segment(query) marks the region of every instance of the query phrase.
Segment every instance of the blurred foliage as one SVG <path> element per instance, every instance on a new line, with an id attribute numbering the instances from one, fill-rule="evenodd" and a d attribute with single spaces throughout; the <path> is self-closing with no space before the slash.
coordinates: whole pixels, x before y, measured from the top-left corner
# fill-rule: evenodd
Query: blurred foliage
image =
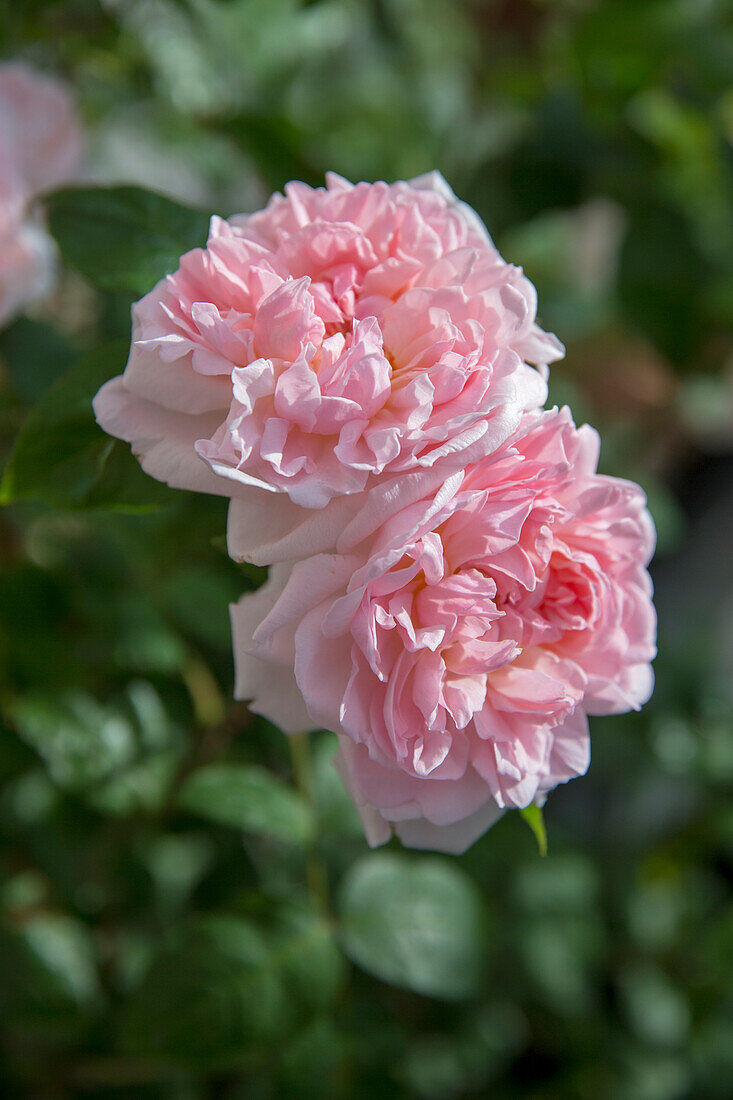
<path id="1" fill-rule="evenodd" d="M 60 246 L 64 259 L 101 290 L 124 291 L 141 296 L 164 275 L 176 268 L 181 254 L 206 243 L 209 218 L 202 212 L 194 212 L 155 193 L 132 187 L 112 188 L 70 188 L 59 191 L 50 198 L 47 207 L 49 228 Z"/>
<path id="2" fill-rule="evenodd" d="M 53 302 L 0 332 L 1 563 L 0 606 L 0 1089 L 7 1096 L 161 1100 L 390 1097 L 555 1100 L 726 1100 L 733 1077 L 733 689 L 731 468 L 733 440 L 733 12 L 727 0 L 10 0 L 2 8 L 0 49 L 70 78 L 89 126 L 88 181 L 135 185 L 49 196 L 49 217 L 66 265 Z M 554 793 L 546 806 L 547 858 L 518 814 L 505 817 L 460 860 L 398 850 L 368 854 L 356 815 L 331 765 L 332 736 L 292 741 L 233 703 L 228 603 L 262 579 L 222 554 L 225 502 L 161 488 L 92 423 L 90 397 L 124 362 L 131 302 L 205 234 L 206 214 L 254 209 L 292 176 L 318 184 L 327 168 L 353 179 L 404 178 L 437 167 L 478 210 L 508 258 L 524 265 L 538 287 L 542 320 L 568 343 L 568 360 L 553 367 L 552 396 L 602 429 L 604 469 L 643 482 L 659 529 L 657 580 L 661 648 L 655 697 L 643 713 L 596 723 L 590 776 Z"/>

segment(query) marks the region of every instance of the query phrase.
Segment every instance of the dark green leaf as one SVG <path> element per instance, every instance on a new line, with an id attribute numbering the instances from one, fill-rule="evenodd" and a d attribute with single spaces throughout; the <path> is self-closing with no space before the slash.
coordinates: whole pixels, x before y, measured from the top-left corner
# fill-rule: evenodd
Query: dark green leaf
<path id="1" fill-rule="evenodd" d="M 188 777 L 180 792 L 179 803 L 183 808 L 224 825 L 257 834 L 293 842 L 306 842 L 313 834 L 313 822 L 310 809 L 300 796 L 263 768 L 232 764 L 212 764 L 198 770 Z"/>
<path id="2" fill-rule="evenodd" d="M 40 400 L 55 380 L 69 368 L 76 357 L 74 350 L 60 333 L 49 326 L 21 316 L 0 334 L 0 360 L 7 366 L 16 391 L 23 400 L 32 403 Z"/>
<path id="3" fill-rule="evenodd" d="M 118 440 L 112 440 L 100 475 L 80 503 L 84 508 L 106 508 L 126 512 L 148 512 L 172 501 L 170 489 L 144 473 L 128 444 Z"/>
<path id="4" fill-rule="evenodd" d="M 100 475 L 114 442 L 95 424 L 91 406 L 92 399 L 101 385 L 123 368 L 127 348 L 120 342 L 85 356 L 47 391 L 25 421 L 17 438 L 0 486 L 0 499 L 4 504 L 17 499 L 43 499 L 50 502 L 75 504 L 82 500 Z"/>
<path id="5" fill-rule="evenodd" d="M 275 948 L 274 957 L 286 986 L 301 1002 L 310 1016 L 313 1012 L 327 1010 L 335 999 L 345 979 L 345 961 L 335 941 L 332 929 L 325 919 L 305 905 L 279 906 L 275 916 L 273 934 Z"/>
<path id="6" fill-rule="evenodd" d="M 400 1068 L 400 1073 L 412 1093 L 425 1100 L 442 1100 L 446 1097 L 457 1097 L 465 1095 L 485 1095 L 484 1088 L 504 1069 L 506 1064 L 521 1046 L 526 1026 L 521 1014 L 510 1005 L 485 1006 L 473 1016 L 461 1020 L 457 1030 L 441 1034 L 418 1034 L 414 1042 L 406 1050 Z"/>
<path id="7" fill-rule="evenodd" d="M 666 206 L 650 203 L 631 211 L 631 220 L 620 255 L 619 285 L 621 302 L 628 320 L 643 331 L 675 363 L 690 356 L 700 336 L 701 316 L 700 296 L 704 294 L 707 267 L 698 250 L 685 219 L 679 212 Z"/>
<path id="8" fill-rule="evenodd" d="M 58 1028 L 59 1024 L 72 1024 L 79 1014 L 91 1006 L 99 992 L 93 941 L 82 923 L 67 915 L 39 913 L 24 921 L 22 927 L 14 931 L 0 930 L 0 964 L 4 978 L 0 986 L 0 1007 L 4 1016 L 11 1011 L 16 1019 L 33 1028 L 48 1027 Z"/>
<path id="9" fill-rule="evenodd" d="M 242 1062 L 253 1049 L 261 1052 L 262 1045 L 277 1038 L 287 1021 L 287 1004 L 268 949 L 259 931 L 243 919 L 227 916 L 209 916 L 181 931 L 153 962 L 141 986 L 128 1005 L 124 1030 L 125 1044 L 133 1053 L 193 1066 L 224 1067 Z"/>
<path id="10" fill-rule="evenodd" d="M 26 419 L 15 442 L 0 485 L 0 503 L 6 504 L 19 499 L 35 499 L 54 506 L 81 507 L 112 505 L 116 507 L 150 507 L 170 499 L 170 492 L 142 473 L 128 446 L 108 437 L 95 422 L 91 402 L 102 384 L 123 369 L 128 349 L 127 341 L 118 341 L 96 349 L 85 356 L 50 387 Z"/>
<path id="11" fill-rule="evenodd" d="M 309 162 L 302 149 L 303 137 L 291 120 L 283 115 L 276 116 L 251 113 L 238 115 L 226 121 L 222 126 L 223 130 L 237 142 L 252 160 L 268 185 L 275 189 L 282 189 L 289 180 L 297 179 L 315 186 L 322 185 L 322 172 Z"/>
<path id="12" fill-rule="evenodd" d="M 204 212 L 191 209 L 161 195 L 136 187 L 68 188 L 52 194 L 47 200 L 49 225 L 65 260 L 101 289 L 143 295 L 161 278 L 177 268 L 182 254 L 206 243 L 209 218 Z"/>
<path id="13" fill-rule="evenodd" d="M 673 1048 L 682 1046 L 688 1041 L 690 1025 L 690 1008 L 677 987 L 663 971 L 652 963 L 640 964 L 636 961 L 623 969 L 618 980 L 620 998 L 630 1025 L 643 1041 L 652 1046 Z"/>
<path id="14" fill-rule="evenodd" d="M 363 826 L 355 806 L 334 766 L 334 758 L 338 749 L 338 741 L 335 734 L 326 731 L 321 731 L 311 739 L 312 778 L 314 799 L 321 830 L 325 838 L 341 845 L 343 837 L 358 837 L 361 841 L 363 837 Z"/>
<path id="15" fill-rule="evenodd" d="M 213 571 L 211 567 L 184 567 L 169 575 L 164 587 L 165 604 L 173 618 L 188 635 L 205 645 L 227 652 L 231 652 L 231 628 L 227 606 L 241 595 L 242 584 L 238 582 L 233 568 L 231 575 Z"/>
<path id="16" fill-rule="evenodd" d="M 283 1095 L 293 1100 L 321 1100 L 325 1097 L 343 1095 L 338 1083 L 339 1062 L 343 1055 L 343 1039 L 332 1020 L 316 1018 L 310 1020 L 304 1028 L 280 1049 L 280 1067 L 282 1079 Z"/>
<path id="17" fill-rule="evenodd" d="M 179 754 L 174 751 L 154 753 L 90 790 L 87 800 L 93 807 L 103 813 L 120 817 L 139 812 L 156 812 L 163 804 L 179 763 Z"/>
<path id="18" fill-rule="evenodd" d="M 36 750 L 43 759 L 53 780 L 61 786 L 73 789 L 83 787 L 107 776 L 117 768 L 131 761 L 135 752 L 135 737 L 130 723 L 118 712 L 101 706 L 86 694 L 68 692 L 65 696 L 32 695 L 17 699 L 9 711 L 21 738 Z"/>
<path id="19" fill-rule="evenodd" d="M 480 897 L 473 884 L 456 865 L 439 858 L 416 858 L 391 852 L 365 856 L 352 867 L 342 887 L 340 908 L 342 941 L 347 955 L 368 972 L 389 983 L 427 995 L 452 1000 L 470 997 L 480 990 L 484 959 L 484 916 Z"/>
<path id="20" fill-rule="evenodd" d="M 186 901 L 210 866 L 215 856 L 215 847 L 206 832 L 178 832 L 151 834 L 137 847 L 137 855 L 152 880 L 161 913 L 167 916 L 177 911 Z"/>

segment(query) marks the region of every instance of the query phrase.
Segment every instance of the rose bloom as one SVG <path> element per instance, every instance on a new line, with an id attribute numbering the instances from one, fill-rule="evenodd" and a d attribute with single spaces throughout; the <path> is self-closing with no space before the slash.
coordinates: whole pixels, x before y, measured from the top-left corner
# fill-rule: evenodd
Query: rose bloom
<path id="1" fill-rule="evenodd" d="M 55 252 L 53 242 L 37 216 L 29 211 L 30 202 L 40 192 L 72 178 L 78 167 L 81 155 L 81 130 L 70 94 L 64 85 L 19 62 L 0 64 L 0 323 L 4 322 L 32 301 L 47 294 L 53 283 Z"/>
<path id="2" fill-rule="evenodd" d="M 146 472 L 174 486 L 219 493 L 231 498 L 229 550 L 235 558 L 264 562 L 333 546 L 333 537 L 357 508 L 342 498 L 358 494 L 381 478 L 441 469 L 441 475 L 498 446 L 517 425 L 521 412 L 544 403 L 546 365 L 562 355 L 562 345 L 535 324 L 536 291 L 520 270 L 502 260 L 477 216 L 456 198 L 438 174 L 407 182 L 352 185 L 331 174 L 324 189 L 292 182 L 259 213 L 212 220 L 208 245 L 182 256 L 180 267 L 133 307 L 133 344 L 125 373 L 104 386 L 94 402 L 97 419 L 108 432 L 131 442 Z M 311 535 L 278 553 L 272 547 L 306 521 Z M 322 509 L 333 500 L 335 506 L 315 523 L 302 509 Z"/>
<path id="3" fill-rule="evenodd" d="M 19 312 L 27 305 L 46 296 L 52 290 L 55 268 L 55 254 L 53 241 L 41 226 L 29 220 L 13 224 L 7 233 L 0 228 L 0 326 Z M 4 201 L 0 193 L 0 208 Z"/>
<path id="4" fill-rule="evenodd" d="M 641 489 L 633 483 L 597 474 L 598 434 L 588 427 L 576 428 L 567 409 L 527 413 L 515 434 L 489 456 L 450 476 L 438 492 L 413 501 L 383 522 L 377 493 L 343 532 L 336 552 L 273 568 L 267 585 L 232 607 L 238 696 L 290 733 L 320 725 L 339 733 L 338 766 L 361 812 L 370 844 L 384 843 L 394 830 L 406 845 L 461 852 L 505 810 L 542 802 L 551 788 L 585 772 L 589 762 L 588 715 L 617 713 L 641 706 L 652 692 L 655 620 L 647 565 L 654 547 L 654 530 Z"/>

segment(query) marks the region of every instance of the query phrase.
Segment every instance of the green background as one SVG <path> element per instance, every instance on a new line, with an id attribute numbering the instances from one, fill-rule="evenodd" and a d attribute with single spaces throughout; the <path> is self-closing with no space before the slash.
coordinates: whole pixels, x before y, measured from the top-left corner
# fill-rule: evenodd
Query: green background
<path id="1" fill-rule="evenodd" d="M 0 445 L 4 467 L 0 528 L 0 1088 L 5 1096 L 172 1100 L 254 1100 L 283 1097 L 535 1100 L 725 1100 L 733 1079 L 733 646 L 731 589 L 733 433 L 733 10 L 727 0 L 508 0 L 492 3 L 433 0 L 7 0 L 0 49 L 71 81 L 88 128 L 87 169 L 92 182 L 125 182 L 165 193 L 184 207 L 137 190 L 68 192 L 48 198 L 49 220 L 65 261 L 55 299 L 0 332 Z M 405 178 L 436 167 L 479 212 L 507 259 L 523 265 L 539 289 L 541 321 L 568 345 L 567 359 L 553 368 L 552 397 L 602 430 L 602 469 L 643 483 L 660 533 L 653 569 L 661 624 L 656 694 L 642 713 L 594 722 L 591 773 L 552 794 L 545 813 L 550 851 L 544 859 L 519 814 L 507 815 L 461 859 L 366 848 L 355 814 L 331 767 L 332 736 L 293 741 L 234 703 L 227 603 L 263 578 L 233 565 L 224 554 L 225 503 L 166 489 L 144 478 L 125 449 L 95 429 L 88 404 L 98 385 L 125 364 L 130 303 L 206 233 L 206 214 L 255 209 L 292 177 L 319 184 L 328 168 L 353 179 Z"/>

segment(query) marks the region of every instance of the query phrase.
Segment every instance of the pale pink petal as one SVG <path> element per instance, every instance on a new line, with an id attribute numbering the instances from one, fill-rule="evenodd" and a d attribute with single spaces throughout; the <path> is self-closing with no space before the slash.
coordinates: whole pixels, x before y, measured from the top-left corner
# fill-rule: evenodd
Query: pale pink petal
<path id="1" fill-rule="evenodd" d="M 327 551 L 335 545 L 340 533 L 359 507 L 359 499 L 355 497 L 336 498 L 320 511 L 303 509 L 281 494 L 276 495 L 261 489 L 243 487 L 229 505 L 227 532 L 227 546 L 229 554 L 237 561 L 245 561 L 262 566 L 273 563 L 307 557 Z"/>
<path id="2" fill-rule="evenodd" d="M 235 698 L 249 701 L 250 709 L 267 718 L 289 734 L 296 734 L 312 729 L 313 725 L 296 682 L 290 665 L 281 665 L 260 659 L 250 653 L 254 630 L 276 600 L 282 588 L 282 580 L 275 574 L 268 583 L 256 592 L 246 595 L 237 603 L 230 606 L 233 640 L 236 657 Z"/>
<path id="3" fill-rule="evenodd" d="M 493 800 L 489 800 L 475 812 L 450 825 L 434 825 L 423 817 L 398 823 L 394 827 L 395 833 L 407 848 L 424 849 L 458 855 L 462 854 L 500 818 L 504 812 Z"/>
<path id="4" fill-rule="evenodd" d="M 195 417 L 159 407 L 138 397 L 126 388 L 121 377 L 114 377 L 98 391 L 93 404 L 95 416 L 101 427 L 111 434 L 133 444 L 133 448 L 144 470 L 157 479 L 174 487 L 216 494 L 226 494 L 225 486 L 213 474 L 207 464 L 196 454 L 193 445 L 197 436 L 209 433 L 218 418 L 216 414 L 203 414 Z"/>

